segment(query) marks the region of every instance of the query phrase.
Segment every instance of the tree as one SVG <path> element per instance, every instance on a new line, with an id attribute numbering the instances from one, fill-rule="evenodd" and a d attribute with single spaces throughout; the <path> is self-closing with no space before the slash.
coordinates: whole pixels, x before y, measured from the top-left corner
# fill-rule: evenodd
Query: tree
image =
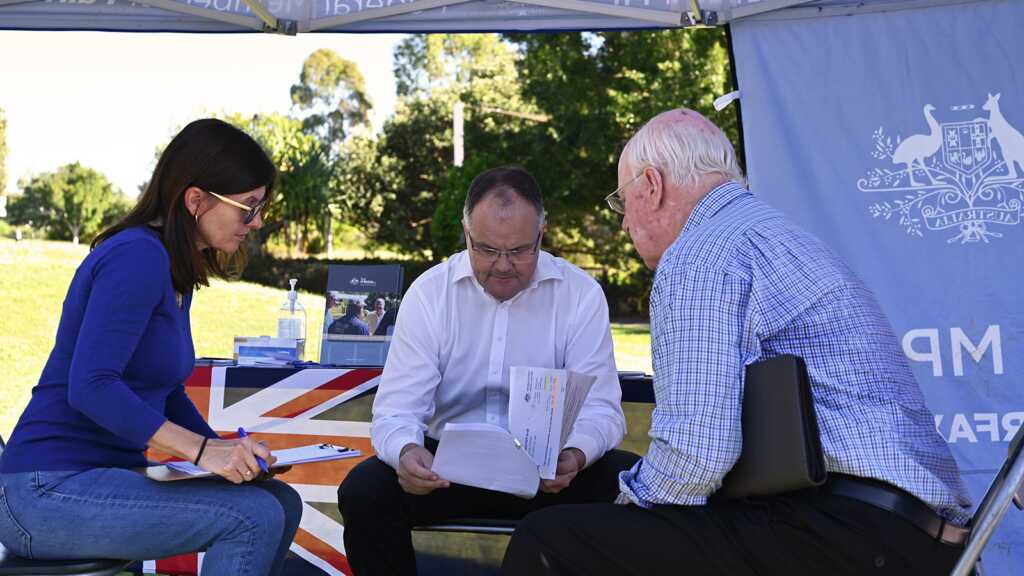
<path id="1" fill-rule="evenodd" d="M 489 155 L 477 153 L 462 167 L 452 167 L 448 170 L 446 186 L 440 191 L 438 201 L 430 225 L 430 232 L 433 254 L 440 256 L 452 254 L 458 250 L 463 241 L 463 229 L 462 224 L 464 204 L 467 191 L 476 175 L 498 164 Z"/>
<path id="2" fill-rule="evenodd" d="M 254 252 L 261 253 L 268 239 L 276 233 L 284 232 L 292 238 L 288 245 L 301 250 L 312 229 L 317 229 L 322 223 L 323 215 L 327 210 L 328 193 L 332 168 L 315 135 L 304 131 L 302 120 L 274 113 L 249 117 L 236 113 L 223 116 L 223 120 L 247 132 L 264 148 L 279 172 L 278 186 L 264 220 L 264 225 L 255 235 Z"/>
<path id="3" fill-rule="evenodd" d="M 305 113 L 303 120 L 303 130 L 317 135 L 318 139 L 329 149 L 337 151 L 353 126 L 369 127 L 369 113 L 372 105 L 366 92 L 364 79 L 356 64 L 341 57 L 331 50 L 324 48 L 312 52 L 304 62 L 298 83 L 292 86 L 290 91 L 293 106 Z"/>
<path id="4" fill-rule="evenodd" d="M 602 266 L 610 276 L 641 278 L 644 272 L 620 226 L 620 219 L 604 207 L 603 197 L 615 187 L 617 157 L 626 139 L 648 118 L 660 111 L 684 105 L 698 110 L 721 125 L 735 141 L 736 121 L 732 108 L 716 114 L 712 109 L 713 98 L 731 89 L 726 40 L 723 30 L 572 33 L 533 35 L 411 35 L 396 48 L 394 67 L 400 101 L 378 140 L 353 142 L 359 153 L 346 152 L 343 180 L 347 183 L 338 189 L 349 209 L 346 215 L 375 242 L 411 255 L 441 257 L 452 244 L 452 221 L 434 222 L 435 217 L 450 220 L 457 204 L 466 170 L 452 172 L 452 106 L 459 100 L 465 105 L 464 136 L 467 168 L 481 169 L 500 164 L 522 163 L 536 176 L 544 192 L 549 224 L 544 246 L 585 266 Z"/>
<path id="5" fill-rule="evenodd" d="M 508 36 L 522 54 L 518 68 L 524 96 L 552 120 L 547 124 L 530 127 L 531 152 L 523 160 L 544 189 L 549 216 L 549 234 L 552 244 L 578 262 L 596 264 L 627 273 L 638 273 L 640 267 L 627 238 L 619 228 L 620 218 L 605 207 L 602 198 L 616 187 L 617 158 L 628 137 L 655 113 L 681 106 L 693 108 L 719 124 L 736 143 L 736 117 L 732 107 L 716 114 L 712 105 L 714 98 L 732 89 L 725 35 L 722 29 L 625 32 L 575 33 Z"/>
<path id="6" fill-rule="evenodd" d="M 133 199 L 128 197 L 122 193 L 118 192 L 113 197 L 110 205 L 105 212 L 98 229 L 100 231 L 107 229 L 125 218 L 134 207 L 137 202 Z"/>
<path id="7" fill-rule="evenodd" d="M 444 191 L 449 187 L 449 168 L 452 162 L 452 109 L 457 100 L 465 104 L 465 145 L 468 165 L 475 156 L 484 156 L 500 164 L 520 162 L 521 154 L 510 152 L 524 147 L 514 142 L 515 137 L 530 120 L 497 112 L 531 113 L 535 109 L 521 97 L 516 67 L 516 53 L 510 44 L 493 34 L 436 34 L 407 37 L 396 49 L 394 66 L 400 99 L 394 114 L 385 124 L 380 139 L 372 144 L 366 140 L 354 142 L 345 159 L 342 178 L 347 184 L 338 191 L 346 197 L 338 203 L 348 207 L 344 215 L 365 231 L 374 242 L 411 255 L 441 257 L 447 255 L 442 246 L 451 246 L 450 237 L 435 243 L 431 230 L 447 230 L 451 226 L 431 227 Z M 449 192 L 449 196 L 464 196 L 465 190 Z"/>
<path id="8" fill-rule="evenodd" d="M 123 210 L 124 202 L 118 197 L 122 194 L 98 171 L 82 166 L 78 162 L 60 167 L 56 172 L 37 175 L 22 186 L 22 194 L 13 201 L 10 211 L 12 223 L 46 229 L 48 237 L 53 239 L 70 240 L 77 244 L 82 239 L 91 240 L 100 230 L 110 210 Z"/>
<path id="9" fill-rule="evenodd" d="M 298 83 L 291 87 L 292 106 L 303 113 L 303 131 L 315 136 L 319 142 L 319 150 L 305 163 L 301 174 L 295 174 L 308 187 L 320 182 L 322 187 L 317 191 L 323 198 L 318 204 L 322 209 L 322 217 L 317 227 L 323 235 L 329 258 L 332 250 L 333 235 L 334 208 L 328 186 L 335 180 L 332 176 L 341 157 L 343 144 L 354 128 L 369 128 L 369 113 L 372 105 L 366 92 L 364 79 L 356 64 L 341 57 L 329 49 L 319 49 L 310 54 L 304 62 Z"/>

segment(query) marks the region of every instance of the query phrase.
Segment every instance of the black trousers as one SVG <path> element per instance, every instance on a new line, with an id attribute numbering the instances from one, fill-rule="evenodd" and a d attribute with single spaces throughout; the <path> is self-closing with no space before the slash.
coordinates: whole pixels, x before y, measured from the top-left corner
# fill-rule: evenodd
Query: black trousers
<path id="1" fill-rule="evenodd" d="M 898 516 L 860 501 L 830 494 L 820 489 L 810 489 L 782 496 L 710 503 L 705 506 L 677 506 L 659 505 L 647 510 L 634 505 L 597 504 L 558 506 L 534 512 L 522 520 L 506 551 L 502 571 L 505 576 L 598 575 L 676 576 L 826 575 L 949 575 L 963 547 L 942 544 Z"/>
<path id="2" fill-rule="evenodd" d="M 455 484 L 422 496 L 407 494 L 400 486 L 394 469 L 375 457 L 362 462 L 348 474 L 338 491 L 339 507 L 343 519 L 345 552 L 350 566 L 356 576 L 390 575 L 416 575 L 416 564 L 411 535 L 412 526 L 466 516 L 517 519 L 534 510 L 556 504 L 612 502 L 619 493 L 618 473 L 631 467 L 640 457 L 625 451 L 613 450 L 577 475 L 569 486 L 558 494 L 539 493 L 535 498 L 528 500 L 508 494 Z M 436 442 L 428 439 L 427 448 L 434 452 Z"/>

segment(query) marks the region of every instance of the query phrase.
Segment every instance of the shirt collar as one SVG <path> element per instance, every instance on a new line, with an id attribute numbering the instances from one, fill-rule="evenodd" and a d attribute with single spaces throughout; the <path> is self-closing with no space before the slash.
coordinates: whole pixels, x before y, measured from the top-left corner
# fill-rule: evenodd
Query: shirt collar
<path id="1" fill-rule="evenodd" d="M 680 235 L 684 234 L 687 230 L 696 229 L 709 220 L 721 210 L 742 195 L 751 194 L 748 190 L 735 181 L 730 180 L 709 191 L 697 204 L 689 216 L 682 230 Z"/>
<path id="2" fill-rule="evenodd" d="M 473 273 L 470 260 L 468 249 L 460 252 L 452 256 L 450 260 L 454 260 L 453 265 L 453 275 L 452 280 L 454 284 L 464 279 L 473 277 Z"/>
<path id="3" fill-rule="evenodd" d="M 563 280 L 564 276 L 554 257 L 541 249 L 538 258 L 538 262 L 533 277 L 525 290 L 534 287 L 543 281 L 552 279 Z M 453 256 L 453 271 L 452 282 L 456 283 L 467 278 L 475 278 L 471 265 L 468 248 Z"/>

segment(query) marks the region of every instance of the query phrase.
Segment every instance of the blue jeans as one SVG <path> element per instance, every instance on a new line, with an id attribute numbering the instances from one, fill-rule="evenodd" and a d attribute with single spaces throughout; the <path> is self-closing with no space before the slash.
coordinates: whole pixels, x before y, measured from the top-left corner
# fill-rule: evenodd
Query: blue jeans
<path id="1" fill-rule="evenodd" d="M 215 575 L 260 576 L 279 574 L 301 518 L 302 500 L 292 488 L 276 479 L 234 486 L 223 479 L 203 479 L 160 483 L 128 469 L 102 468 L 83 471 L 46 471 L 0 474 L 0 542 L 11 551 L 26 558 L 51 559 L 84 558 L 152 559 L 205 550 L 202 572 Z"/>

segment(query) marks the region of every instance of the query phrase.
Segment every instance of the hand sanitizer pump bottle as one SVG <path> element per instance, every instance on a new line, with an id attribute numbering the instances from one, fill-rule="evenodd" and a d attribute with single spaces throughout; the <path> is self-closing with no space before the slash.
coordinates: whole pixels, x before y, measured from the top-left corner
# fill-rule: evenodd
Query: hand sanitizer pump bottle
<path id="1" fill-rule="evenodd" d="M 306 337 L 306 314 L 303 305 L 298 301 L 296 289 L 297 279 L 289 279 L 290 289 L 287 294 L 287 298 L 279 309 L 278 320 L 278 338 L 294 338 L 296 342 L 298 359 L 303 360 Z"/>

